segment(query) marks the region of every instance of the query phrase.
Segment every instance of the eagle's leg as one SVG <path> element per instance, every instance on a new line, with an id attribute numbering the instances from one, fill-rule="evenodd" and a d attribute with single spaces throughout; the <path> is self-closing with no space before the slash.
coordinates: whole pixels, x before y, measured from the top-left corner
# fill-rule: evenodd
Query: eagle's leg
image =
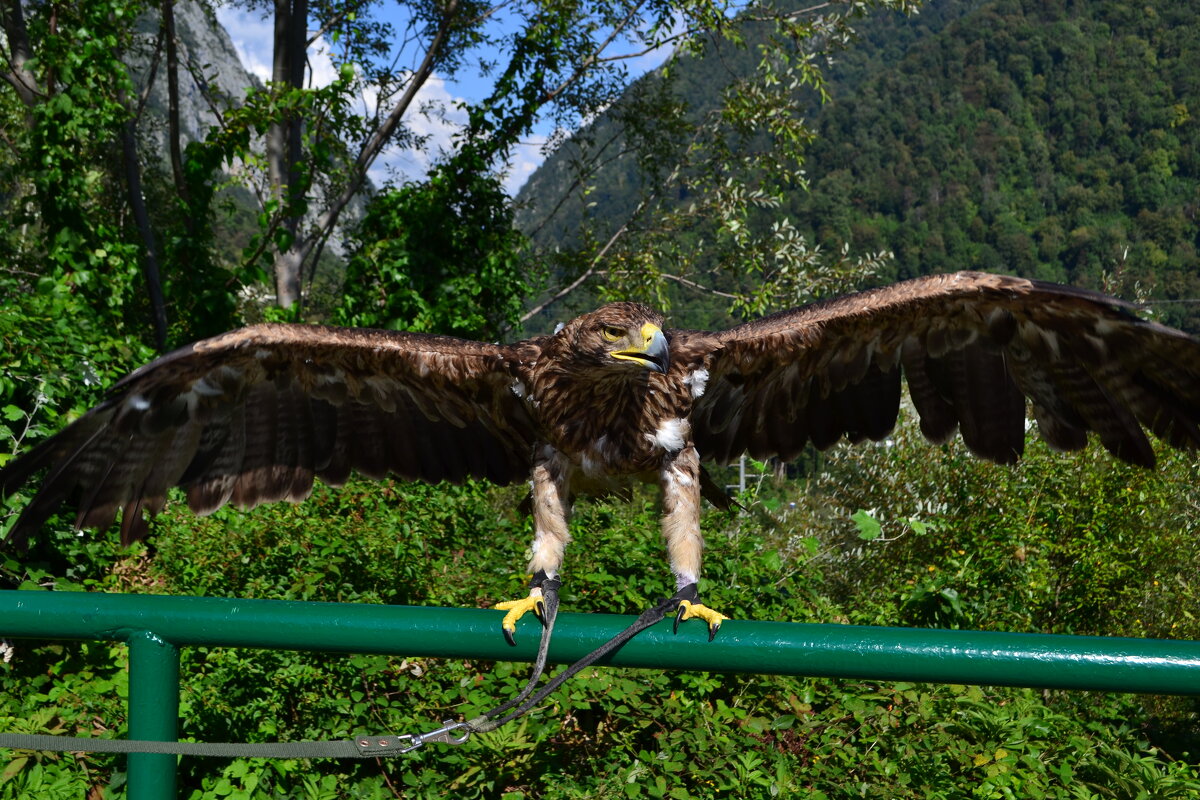
<path id="1" fill-rule="evenodd" d="M 660 477 L 663 507 L 662 528 L 677 589 L 671 600 L 678 600 L 675 627 L 681 621 L 698 617 L 708 624 L 710 642 L 714 638 L 726 616 L 699 603 L 697 583 L 700 574 L 703 543 L 699 522 L 701 494 L 699 457 L 694 447 L 690 445 L 665 462 Z"/>
<path id="2" fill-rule="evenodd" d="M 570 503 L 569 494 L 569 464 L 554 448 L 546 446 L 537 453 L 532 472 L 532 493 L 535 534 L 531 549 L 532 555 L 527 569 L 533 574 L 530 591 L 526 598 L 498 603 L 493 607 L 508 612 L 501 622 L 506 641 L 513 645 L 517 619 L 533 610 L 545 624 L 544 608 L 546 601 L 544 593 L 553 591 L 557 600 L 557 575 L 562 563 L 566 544 L 570 541 L 569 528 Z"/>

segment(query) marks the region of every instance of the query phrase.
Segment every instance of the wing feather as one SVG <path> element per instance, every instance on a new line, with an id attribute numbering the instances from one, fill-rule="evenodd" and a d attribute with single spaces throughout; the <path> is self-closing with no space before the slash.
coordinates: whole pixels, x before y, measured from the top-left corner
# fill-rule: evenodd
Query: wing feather
<path id="1" fill-rule="evenodd" d="M 923 278 L 775 314 L 713 335 L 718 342 L 708 362 L 708 388 L 693 407 L 692 424 L 695 443 L 705 457 L 725 463 L 741 454 L 794 456 L 807 440 L 824 449 L 844 437 L 852 442 L 887 437 L 898 415 L 902 372 L 926 438 L 943 443 L 958 431 L 971 451 L 996 462 L 1013 463 L 1023 452 L 1027 398 L 1041 435 L 1053 447 L 1065 450 L 1082 448 L 1092 432 L 1115 457 L 1151 467 L 1155 456 L 1143 428 L 1175 447 L 1200 448 L 1200 340 L 1135 316 L 1130 305 L 1091 291 L 1005 276 L 965 272 Z"/>
<path id="2" fill-rule="evenodd" d="M 84 526 L 109 525 L 122 511 L 122 537 L 137 538 L 146 534 L 145 516 L 163 508 L 169 487 L 181 485 L 194 512 L 209 513 L 229 502 L 244 507 L 280 500 L 301 500 L 311 492 L 314 476 L 334 485 L 344 482 L 353 470 L 376 479 L 391 474 L 411 479 L 460 481 L 473 476 L 506 483 L 527 478 L 535 428 L 526 406 L 509 389 L 523 361 L 536 356 L 536 345 L 498 346 L 439 336 L 297 325 L 259 325 L 199 342 L 140 368 L 115 385 L 105 401 L 58 434 L 0 470 L 0 496 L 15 494 L 40 471 L 48 474 L 10 533 L 10 540 L 23 544 L 64 502 L 78 504 L 77 523 Z"/>

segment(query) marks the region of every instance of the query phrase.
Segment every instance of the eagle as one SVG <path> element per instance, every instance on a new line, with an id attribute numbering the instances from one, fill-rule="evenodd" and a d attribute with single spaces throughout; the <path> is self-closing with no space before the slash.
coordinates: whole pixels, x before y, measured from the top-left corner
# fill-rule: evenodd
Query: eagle
<path id="1" fill-rule="evenodd" d="M 581 315 L 549 335 L 503 345 L 426 334 L 307 325 L 259 324 L 197 342 L 140 367 L 113 386 L 101 403 L 0 470 L 0 496 L 14 495 L 44 473 L 8 534 L 10 544 L 25 544 L 64 503 L 74 504 L 78 528 L 107 528 L 119 519 L 122 542 L 140 539 L 177 486 L 195 513 L 308 497 L 316 479 L 339 486 L 355 471 L 369 478 L 460 482 L 472 477 L 500 484 L 530 481 L 533 532 L 529 596 L 502 604 L 502 629 L 511 642 L 517 619 L 531 611 L 539 615 L 563 565 L 573 501 L 580 495 L 621 491 L 639 480 L 661 487 L 661 527 L 675 588 L 676 622 L 699 617 L 713 636 L 726 617 L 702 603 L 697 590 L 702 558 L 701 497 L 723 505 L 729 500 L 707 475 L 702 462 L 727 463 L 739 457 L 794 459 L 810 443 L 817 448 L 887 438 L 899 416 L 903 375 L 924 436 L 938 444 L 958 434 L 974 454 L 1002 465 L 1017 462 L 1025 446 L 1027 406 L 1047 445 L 1064 452 L 1085 447 L 1092 433 L 1117 459 L 1150 468 L 1156 459 L 1147 431 L 1176 448 L 1200 447 L 1200 339 L 1137 316 L 1133 305 L 1090 290 L 996 274 L 963 272 L 921 278 L 795 308 L 719 331 L 664 329 L 663 315 L 644 304 L 617 301 Z"/>

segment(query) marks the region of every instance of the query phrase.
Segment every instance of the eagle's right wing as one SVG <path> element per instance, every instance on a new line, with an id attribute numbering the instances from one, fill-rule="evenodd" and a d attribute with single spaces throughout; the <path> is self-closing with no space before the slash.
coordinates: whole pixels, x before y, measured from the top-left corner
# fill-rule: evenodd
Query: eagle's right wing
<path id="1" fill-rule="evenodd" d="M 144 509 L 152 515 L 162 509 L 171 486 L 183 486 L 191 509 L 205 515 L 228 503 L 248 508 L 264 502 L 303 499 L 311 492 L 314 476 L 338 486 L 355 470 L 369 477 L 460 481 L 473 476 L 504 484 L 528 478 L 535 431 L 526 406 L 513 391 L 525 361 L 537 358 L 536 342 L 499 346 L 440 336 L 302 325 L 258 325 L 195 343 L 136 370 L 113 387 L 104 402 L 0 471 L 0 497 L 16 493 L 41 471 L 47 472 L 9 535 L 9 542 L 24 543 L 63 502 L 76 502 L 78 527 L 108 527 L 123 507 L 122 540 L 127 542 L 145 535 Z"/>

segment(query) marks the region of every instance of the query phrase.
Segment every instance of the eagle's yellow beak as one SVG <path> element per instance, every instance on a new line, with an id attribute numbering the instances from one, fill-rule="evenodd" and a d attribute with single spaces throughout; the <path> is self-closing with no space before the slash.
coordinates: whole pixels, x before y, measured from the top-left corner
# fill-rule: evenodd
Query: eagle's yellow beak
<path id="1" fill-rule="evenodd" d="M 611 353 L 614 358 L 632 361 L 660 373 L 666 373 L 669 366 L 669 348 L 665 336 L 659 327 L 651 323 L 645 323 L 640 330 L 641 344 Z"/>

